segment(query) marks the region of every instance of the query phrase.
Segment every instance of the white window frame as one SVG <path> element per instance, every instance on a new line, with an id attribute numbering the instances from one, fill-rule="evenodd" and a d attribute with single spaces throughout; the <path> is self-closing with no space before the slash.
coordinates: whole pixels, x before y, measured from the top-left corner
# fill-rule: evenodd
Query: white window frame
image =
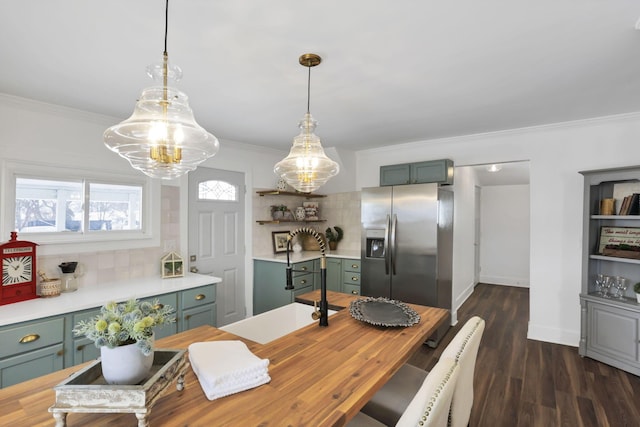
<path id="1" fill-rule="evenodd" d="M 80 169 L 22 162 L 4 161 L 3 165 L 0 219 L 0 241 L 7 241 L 15 227 L 16 178 L 86 181 L 92 183 L 142 186 L 142 228 L 138 230 L 112 230 L 105 232 L 44 232 L 18 233 L 18 239 L 31 241 L 39 244 L 38 254 L 43 255 L 152 247 L 160 245 L 160 182 L 141 175 L 115 175 L 106 171 L 84 170 Z"/>

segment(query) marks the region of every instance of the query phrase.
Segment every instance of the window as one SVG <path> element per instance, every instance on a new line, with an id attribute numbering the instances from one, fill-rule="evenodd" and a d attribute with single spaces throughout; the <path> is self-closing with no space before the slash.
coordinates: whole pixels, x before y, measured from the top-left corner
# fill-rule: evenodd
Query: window
<path id="1" fill-rule="evenodd" d="M 236 186 L 224 181 L 210 180 L 211 181 L 200 182 L 198 185 L 198 198 L 201 200 L 237 201 L 237 194 L 238 192 Z"/>
<path id="2" fill-rule="evenodd" d="M 86 181 L 67 181 L 16 177 L 16 205 L 14 229 L 21 233 L 64 232 L 80 233 L 116 230 L 141 230 L 142 186 L 96 183 Z M 88 205 L 88 212 L 83 208 Z"/>
<path id="3" fill-rule="evenodd" d="M 84 170 L 14 161 L 4 161 L 2 172 L 2 201 L 0 209 L 2 219 L 0 235 L 6 237 L 12 231 L 18 231 L 19 239 L 32 241 L 40 245 L 39 254 L 54 254 L 152 247 L 160 245 L 160 183 L 144 176 L 122 173 L 115 174 L 105 171 Z"/>

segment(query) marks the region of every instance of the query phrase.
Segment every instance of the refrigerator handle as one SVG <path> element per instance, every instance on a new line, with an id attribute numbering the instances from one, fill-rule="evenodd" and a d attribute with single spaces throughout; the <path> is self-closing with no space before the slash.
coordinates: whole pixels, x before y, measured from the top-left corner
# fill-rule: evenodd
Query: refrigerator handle
<path id="1" fill-rule="evenodd" d="M 390 229 L 390 215 L 387 215 L 386 218 L 385 230 L 384 239 L 384 248 L 385 274 L 388 275 L 389 271 L 391 255 L 390 241 L 389 237 Z"/>
<path id="2" fill-rule="evenodd" d="M 393 222 L 391 226 L 391 232 L 390 236 L 391 242 L 390 241 L 391 253 L 391 265 L 392 275 L 396 275 L 396 238 L 397 220 L 397 216 L 395 213 L 393 216 Z"/>

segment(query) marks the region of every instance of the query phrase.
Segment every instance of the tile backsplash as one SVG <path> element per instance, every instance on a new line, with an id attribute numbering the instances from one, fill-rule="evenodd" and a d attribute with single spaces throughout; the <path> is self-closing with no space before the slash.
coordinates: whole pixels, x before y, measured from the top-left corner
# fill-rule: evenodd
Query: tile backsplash
<path id="1" fill-rule="evenodd" d="M 269 195 L 261 196 L 255 193 L 253 197 L 253 254 L 257 255 L 273 253 L 272 236 L 272 231 L 290 231 L 303 226 L 308 226 L 323 234 L 327 227 L 340 226 L 344 231 L 344 238 L 339 244 L 339 248 L 345 250 L 360 250 L 360 192 L 346 192 L 327 195 L 325 198 L 317 198 L 312 200 L 319 203 L 319 217 L 327 221 L 316 223 L 308 223 L 300 222 L 260 225 L 256 221 L 269 219 L 271 214 L 271 205 L 285 204 L 289 210 L 294 211 L 296 207 L 301 206 L 305 198 L 296 196 L 273 196 Z"/>
<path id="2" fill-rule="evenodd" d="M 78 280 L 78 287 L 88 287 L 117 280 L 122 280 L 159 275 L 160 271 L 160 258 L 166 252 L 163 248 L 173 246 L 175 251 L 179 252 L 178 244 L 180 240 L 179 229 L 179 199 L 180 191 L 179 187 L 163 185 L 161 189 L 161 246 L 139 249 L 87 252 L 76 254 L 38 256 L 38 269 L 43 271 L 50 277 L 60 277 L 61 273 L 58 265 L 63 262 L 78 261 L 79 265 L 77 270 L 81 275 Z"/>

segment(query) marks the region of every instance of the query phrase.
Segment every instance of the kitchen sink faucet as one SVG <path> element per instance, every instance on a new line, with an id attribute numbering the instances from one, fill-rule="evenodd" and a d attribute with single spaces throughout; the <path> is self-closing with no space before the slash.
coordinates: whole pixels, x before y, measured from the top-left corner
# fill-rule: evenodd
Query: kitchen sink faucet
<path id="1" fill-rule="evenodd" d="M 320 247 L 321 255 L 320 280 L 321 278 L 321 296 L 319 310 L 319 326 L 323 327 L 328 325 L 328 304 L 326 292 L 326 267 L 325 244 L 323 239 L 317 231 L 308 227 L 303 227 L 292 231 L 288 233 L 286 252 L 287 256 L 286 279 L 286 283 L 285 290 L 291 290 L 295 289 L 293 285 L 293 278 L 292 274 L 294 271 L 298 272 L 302 272 L 302 270 L 293 270 L 290 260 L 290 254 L 292 243 L 292 239 L 298 234 L 308 234 L 314 237 L 317 241 Z M 314 320 L 318 318 L 318 313 L 316 310 L 312 316 Z"/>

